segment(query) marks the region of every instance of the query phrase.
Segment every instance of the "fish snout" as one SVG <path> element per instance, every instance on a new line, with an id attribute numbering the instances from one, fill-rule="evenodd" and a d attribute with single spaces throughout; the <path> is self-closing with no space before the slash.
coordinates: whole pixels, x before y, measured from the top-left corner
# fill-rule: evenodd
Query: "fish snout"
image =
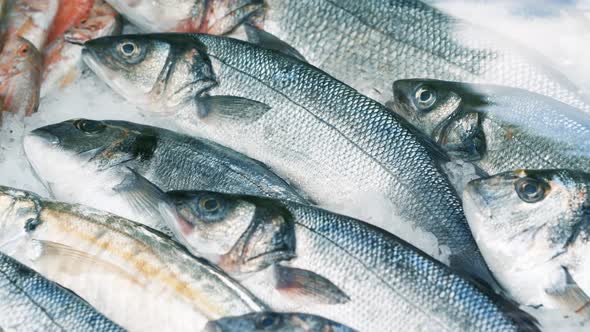
<path id="1" fill-rule="evenodd" d="M 202 330 L 202 332 L 223 332 L 223 329 L 214 321 L 209 321 Z"/>
<path id="2" fill-rule="evenodd" d="M 56 145 L 60 144 L 60 139 L 55 135 L 44 128 L 40 128 L 32 131 L 25 136 L 24 141 L 25 147 L 26 145 L 37 143 L 33 141 L 42 141 L 42 143 L 52 145 Z"/>

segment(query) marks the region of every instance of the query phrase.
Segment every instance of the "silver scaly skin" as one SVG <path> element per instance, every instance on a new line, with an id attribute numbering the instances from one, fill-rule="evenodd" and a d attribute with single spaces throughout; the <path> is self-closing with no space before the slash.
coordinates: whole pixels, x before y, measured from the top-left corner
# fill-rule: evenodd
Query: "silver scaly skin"
<path id="1" fill-rule="evenodd" d="M 36 173 L 56 200 L 82 204 L 113 213 L 160 230 L 164 229 L 157 210 L 161 190 L 215 190 L 223 192 L 267 196 L 305 202 L 303 198 L 284 181 L 262 164 L 230 149 L 204 139 L 191 137 L 160 128 L 122 121 L 101 121 L 77 119 L 38 128 L 27 135 L 24 140 L 24 148 L 28 159 Z"/>
<path id="2" fill-rule="evenodd" d="M 162 209 L 170 212 L 167 219 L 170 226 L 190 250 L 206 257 L 217 264 L 277 311 L 296 311 L 316 314 L 363 331 L 537 331 L 533 318 L 498 296 L 483 290 L 399 238 L 369 224 L 324 210 L 291 202 L 248 196 L 240 196 L 206 192 L 169 192 L 169 199 L 174 209 Z"/>
<path id="3" fill-rule="evenodd" d="M 381 102 L 392 100 L 391 87 L 394 80 L 412 78 L 426 78 L 477 83 L 497 84 L 521 88 L 552 97 L 563 102 L 590 112 L 590 100 L 563 75 L 554 70 L 549 60 L 536 53 L 492 32 L 454 18 L 418 0 L 265 0 L 265 15 L 263 28 L 300 52 L 306 60 L 367 95 Z"/>
<path id="4" fill-rule="evenodd" d="M 85 43 L 83 59 L 106 83 L 129 100 L 151 110 L 162 113 L 190 133 L 213 140 L 263 162 L 303 191 L 321 206 L 381 225 L 395 233 L 400 229 L 413 235 L 406 238 L 419 239 L 425 237 L 415 235 L 416 229 L 434 234 L 440 247 L 430 245 L 429 252 L 440 257 L 442 252 L 449 253 L 451 266 L 490 280 L 485 264 L 473 240 L 462 211 L 460 199 L 439 167 L 439 160 L 447 157 L 437 152 L 433 143 L 388 109 L 314 67 L 291 57 L 235 39 L 207 35 L 185 34 L 150 34 L 99 38 Z M 380 211 L 382 206 L 387 207 L 387 214 Z"/>
<path id="5" fill-rule="evenodd" d="M 35 194 L 6 187 L 0 187 L 0 240 L 2 252 L 10 256 L 49 279 L 71 290 L 114 322 L 131 331 L 194 331 L 204 327 L 208 320 L 266 310 L 265 306 L 242 286 L 205 260 L 191 255 L 182 247 L 168 237 L 147 227 L 110 214 L 82 206 L 43 200 Z"/>
<path id="6" fill-rule="evenodd" d="M 520 170 L 503 173 L 470 182 L 464 193 L 464 203 L 468 219 L 479 246 L 495 276 L 508 292 L 520 303 L 548 308 L 558 309 L 566 316 L 580 316 L 587 320 L 590 316 L 590 258 L 588 254 L 590 247 L 590 174 L 572 170 Z"/>
<path id="7" fill-rule="evenodd" d="M 209 322 L 203 332 L 246 332 L 269 331 L 294 332 L 354 332 L 354 330 L 333 321 L 318 316 L 307 314 L 293 313 L 262 312 L 264 313 L 255 313 L 232 317 L 227 317 L 214 321 Z"/>
<path id="8" fill-rule="evenodd" d="M 88 304 L 71 292 L 48 280 L 6 255 L 0 254 L 0 331 L 29 332 L 78 331 L 83 332 L 87 331 L 108 332 L 123 332 L 123 329 L 103 316 Z"/>
<path id="9" fill-rule="evenodd" d="M 415 126 L 442 146 L 451 157 L 472 162 L 487 174 L 495 174 L 521 168 L 544 169 L 567 168 L 590 172 L 590 116 L 573 107 L 550 98 L 520 89 L 490 85 L 484 85 L 421 79 L 395 81 L 394 88 L 396 102 L 391 104 L 393 109 Z"/>

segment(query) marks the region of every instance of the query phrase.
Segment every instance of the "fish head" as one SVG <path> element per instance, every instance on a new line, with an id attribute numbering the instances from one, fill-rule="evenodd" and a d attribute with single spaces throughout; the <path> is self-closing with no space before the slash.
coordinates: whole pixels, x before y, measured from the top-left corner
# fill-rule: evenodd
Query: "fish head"
<path id="1" fill-rule="evenodd" d="M 110 87 L 129 101 L 156 112 L 170 112 L 188 104 L 194 103 L 195 97 L 203 92 L 208 90 L 217 84 L 211 62 L 206 52 L 205 46 L 189 35 L 179 34 L 153 34 L 149 35 L 128 35 L 104 37 L 87 41 L 84 45 L 82 56 L 87 65 Z"/>
<path id="2" fill-rule="evenodd" d="M 93 39 L 118 33 L 121 28 L 121 22 L 117 12 L 104 1 L 96 1 L 89 13 L 85 15 L 68 30 L 64 34 L 64 39 L 68 42 L 75 44 L 82 44 L 89 40 Z"/>
<path id="3" fill-rule="evenodd" d="M 549 260 L 564 251 L 572 240 L 580 234 L 580 227 L 587 224 L 587 217 L 590 212 L 590 201 L 588 193 L 588 176 L 573 171 L 561 170 L 516 170 L 469 182 L 464 192 L 463 203 L 469 225 L 485 258 L 504 260 L 496 263 L 503 265 L 520 258 L 528 257 L 533 251 L 538 259 Z"/>
<path id="4" fill-rule="evenodd" d="M 391 105 L 393 110 L 435 141 L 454 159 L 473 161 L 481 159 L 486 150 L 485 134 L 481 123 L 483 116 L 481 112 L 482 106 L 486 105 L 485 97 L 476 92 L 476 85 L 472 85 L 454 82 L 425 79 L 407 79 L 395 81 L 393 87 L 395 100 Z"/>
<path id="5" fill-rule="evenodd" d="M 38 195 L 25 191 L 7 187 L 0 186 L 0 251 L 11 256 L 15 255 L 29 236 L 40 224 L 40 215 L 42 207 L 41 203 L 41 199 Z"/>
<path id="6" fill-rule="evenodd" d="M 200 191 L 196 192 L 182 192 L 178 191 L 168 193 L 168 198 L 173 207 L 172 212 L 164 213 L 166 222 L 176 235 L 194 253 L 205 257 L 217 264 L 229 273 L 245 273 L 257 271 L 265 268 L 280 260 L 292 258 L 295 245 L 293 222 L 290 213 L 272 200 L 263 198 Z"/>
<path id="7" fill-rule="evenodd" d="M 210 321 L 203 330 L 205 332 L 246 331 L 280 331 L 290 332 L 300 331 L 298 332 L 313 331 L 334 332 L 341 331 L 343 332 L 352 330 L 343 327 L 342 325 L 318 316 L 305 314 L 293 313 L 257 312 L 238 316 L 225 317 L 214 321 Z"/>
<path id="8" fill-rule="evenodd" d="M 30 115 L 36 111 L 39 105 L 39 91 L 42 63 L 42 59 L 40 54 L 33 44 L 23 38 L 18 37 L 9 39 L 4 46 L 0 55 L 0 111 Z"/>
<path id="9" fill-rule="evenodd" d="M 151 144 L 149 150 L 153 152 L 154 145 L 153 136 L 143 132 L 138 128 L 127 127 L 124 122 L 112 122 L 83 119 L 76 119 L 50 125 L 33 130 L 25 136 L 24 147 L 27 158 L 38 176 L 42 179 L 49 191 L 55 193 L 58 184 L 63 182 L 65 175 L 74 181 L 86 181 L 85 186 L 91 186 L 92 175 L 129 161 L 144 158 L 146 150 L 138 151 Z"/>

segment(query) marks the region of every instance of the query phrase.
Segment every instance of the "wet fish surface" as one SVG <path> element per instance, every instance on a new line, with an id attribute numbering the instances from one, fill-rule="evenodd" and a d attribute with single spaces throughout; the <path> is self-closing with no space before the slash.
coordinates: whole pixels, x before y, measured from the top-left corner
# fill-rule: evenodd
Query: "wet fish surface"
<path id="1" fill-rule="evenodd" d="M 192 331 L 202 329 L 209 320 L 266 310 L 265 306 L 234 280 L 203 259 L 192 256 L 168 237 L 144 226 L 110 214 L 81 206 L 43 200 L 35 194 L 0 186 L 1 243 L 2 251 L 47 278 L 73 291 L 106 316 L 129 331 Z"/>
<path id="2" fill-rule="evenodd" d="M 160 190 L 202 190 L 214 188 L 219 191 L 275 197 L 304 202 L 304 198 L 262 164 L 230 149 L 204 139 L 195 138 L 160 128 L 122 121 L 101 121 L 77 119 L 43 127 L 33 131 L 25 137 L 24 146 L 26 154 L 35 171 L 56 199 L 95 207 L 159 229 L 163 226 L 156 206 L 162 198 Z"/>
<path id="3" fill-rule="evenodd" d="M 121 23 L 117 13 L 106 3 L 102 0 L 91 1 L 91 8 L 86 12 L 76 13 L 77 20 L 64 32 L 54 37 L 52 42 L 48 45 L 43 54 L 43 75 L 40 95 L 42 97 L 56 89 L 62 89 L 77 79 L 80 75 L 82 70 L 83 64 L 81 56 L 82 44 L 86 41 L 95 38 L 116 34 L 121 30 Z M 84 10 L 84 8 L 69 8 L 68 12 L 74 10 Z M 60 30 L 64 27 L 54 27 L 54 29 Z M 65 2 L 69 6 L 73 6 L 69 2 Z M 87 5 L 85 3 L 80 6 L 83 7 Z M 53 32 L 57 34 L 57 30 Z"/>
<path id="4" fill-rule="evenodd" d="M 315 315 L 296 313 L 286 313 L 264 312 L 262 313 L 254 313 L 241 316 L 231 317 L 227 317 L 214 321 L 209 322 L 203 332 L 240 332 L 271 331 L 294 332 L 353 332 L 354 330 L 340 324 Z"/>
<path id="5" fill-rule="evenodd" d="M 18 38 L 19 37 L 25 39 L 35 46 L 40 51 L 45 45 L 50 28 L 58 9 L 58 0 L 12 0 L 7 2 L 6 11 L 6 17 L 2 25 L 0 25 L 0 34 L 2 34 L 5 40 Z"/>
<path id="6" fill-rule="evenodd" d="M 451 265 L 489 280 L 484 262 L 478 252 L 464 217 L 460 200 L 439 166 L 439 161 L 447 158 L 431 141 L 390 110 L 319 70 L 294 58 L 235 39 L 207 35 L 177 34 L 150 34 L 98 38 L 86 43 L 83 52 L 84 61 L 111 87 L 127 99 L 145 108 L 164 114 L 187 132 L 213 140 L 263 162 L 303 191 L 321 206 L 354 215 L 360 219 L 380 224 L 389 230 L 398 226 L 415 233 L 414 227 L 434 234 L 440 247 L 433 254 L 450 253 Z M 387 214 L 383 216 L 375 206 L 388 206 Z M 392 217 L 391 210 L 402 217 Z M 395 224 L 392 219 L 405 220 Z"/>
<path id="7" fill-rule="evenodd" d="M 470 225 L 485 258 L 500 283 L 521 303 L 548 308 L 559 308 L 564 315 L 590 317 L 590 260 L 587 253 L 590 248 L 590 174 L 571 170 L 517 170 L 470 182 L 464 194 L 464 203 Z"/>
<path id="8" fill-rule="evenodd" d="M 18 114 L 18 116 L 30 115 L 37 111 L 39 104 L 39 94 L 41 75 L 41 65 L 42 61 L 41 56 L 35 46 L 28 41 L 19 37 L 7 39 L 0 54 L 0 121 L 3 112 Z"/>
<path id="9" fill-rule="evenodd" d="M 248 196 L 240 196 L 206 192 L 169 192 L 168 196 L 172 209 L 163 204 L 162 211 L 167 211 L 167 220 L 175 233 L 193 252 L 208 258 L 236 278 L 277 311 L 297 311 L 317 314 L 362 331 L 386 331 L 393 326 L 400 331 L 496 331 L 537 330 L 534 322 L 527 314 L 495 295 L 490 295 L 399 238 L 369 224 L 324 210 L 291 202 Z"/>
<path id="10" fill-rule="evenodd" d="M 48 280 L 8 256 L 0 254 L 0 330 L 5 331 L 98 331 L 124 331 L 123 329 L 106 318 L 85 302 L 71 292 Z"/>
<path id="11" fill-rule="evenodd" d="M 241 24 L 246 20 L 218 14 L 233 10 L 237 4 L 249 3 L 254 13 L 247 20 L 257 28 L 250 26 L 246 29 L 248 39 L 261 45 L 301 57 L 368 96 L 382 103 L 392 100 L 391 86 L 394 80 L 423 77 L 445 80 L 505 85 L 521 88 L 545 95 L 590 112 L 590 99 L 584 94 L 562 74 L 556 71 L 551 61 L 505 37 L 455 18 L 419 0 L 370 0 L 366 1 L 348 0 L 272 0 L 258 1 L 258 9 L 254 11 L 257 1 L 178 1 L 167 2 L 179 8 L 184 8 L 180 12 L 192 14 L 191 19 L 198 26 L 207 26 L 221 15 L 226 24 L 234 24 L 233 28 Z M 142 28 L 147 22 L 156 21 L 162 11 L 157 1 L 140 0 L 133 3 L 140 4 L 142 10 L 127 10 L 137 17 L 132 21 Z M 147 27 L 150 32 L 178 31 L 209 33 L 223 33 L 233 29 L 227 28 L 218 31 L 199 28 L 180 29 L 159 26 L 159 30 Z M 215 7 L 215 10 L 207 11 L 204 6 Z M 125 3 L 125 0 L 114 0 L 112 2 Z"/>
<path id="12" fill-rule="evenodd" d="M 411 123 L 442 146 L 451 157 L 472 162 L 485 173 L 492 174 L 525 168 L 534 169 L 550 169 L 563 168 L 590 171 L 590 116 L 575 108 L 550 98 L 523 90 L 509 87 L 451 82 L 434 80 L 413 79 L 394 82 L 394 92 L 397 101 L 391 107 Z"/>

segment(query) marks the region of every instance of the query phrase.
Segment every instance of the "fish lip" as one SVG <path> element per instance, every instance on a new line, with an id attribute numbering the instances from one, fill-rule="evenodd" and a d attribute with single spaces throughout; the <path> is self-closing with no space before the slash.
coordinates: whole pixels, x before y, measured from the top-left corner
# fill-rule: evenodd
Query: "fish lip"
<path id="1" fill-rule="evenodd" d="M 221 332 L 223 331 L 219 325 L 214 321 L 209 321 L 202 330 L 202 332 Z"/>
<path id="2" fill-rule="evenodd" d="M 59 138 L 43 128 L 39 128 L 29 132 L 25 137 L 25 141 L 34 137 L 40 138 L 44 140 L 44 142 L 46 142 L 52 145 L 58 145 L 62 142 Z"/>

